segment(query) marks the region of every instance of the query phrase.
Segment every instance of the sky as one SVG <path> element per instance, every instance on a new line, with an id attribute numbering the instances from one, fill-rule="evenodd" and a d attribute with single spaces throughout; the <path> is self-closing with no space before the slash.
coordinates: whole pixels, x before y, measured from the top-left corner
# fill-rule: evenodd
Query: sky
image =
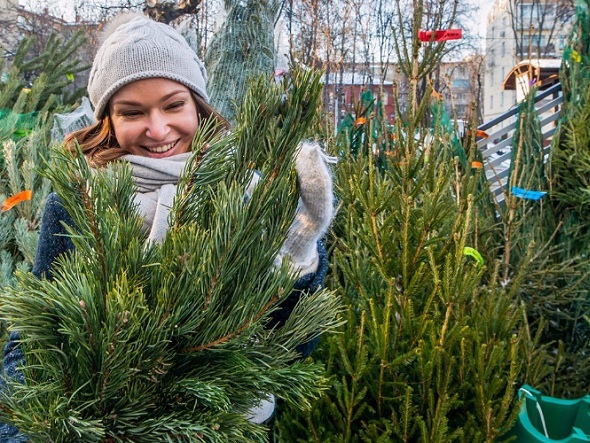
<path id="1" fill-rule="evenodd" d="M 464 29 L 464 32 L 477 32 L 482 42 L 482 50 L 485 50 L 485 32 L 487 16 L 493 4 L 496 0 L 459 0 L 462 1 L 466 1 L 479 8 L 479 12 L 475 16 L 477 21 L 472 24 L 471 29 Z M 52 3 L 53 7 L 57 7 L 63 15 L 63 19 L 74 19 L 68 15 L 73 15 L 73 0 L 59 0 L 51 2 L 48 0 L 20 0 L 20 3 L 28 6 L 35 10 L 35 6 Z M 104 1 L 108 4 L 108 0 Z"/>

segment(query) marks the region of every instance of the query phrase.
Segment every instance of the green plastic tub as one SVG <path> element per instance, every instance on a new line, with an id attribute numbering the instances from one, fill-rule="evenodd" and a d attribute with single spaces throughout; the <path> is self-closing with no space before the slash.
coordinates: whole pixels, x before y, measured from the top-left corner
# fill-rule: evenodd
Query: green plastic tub
<path id="1" fill-rule="evenodd" d="M 508 436 L 517 436 L 515 442 L 520 443 L 590 443 L 590 394 L 575 400 L 560 399 L 542 395 L 541 392 L 527 385 L 523 385 L 519 391 L 519 397 L 524 399 L 517 421 Z"/>

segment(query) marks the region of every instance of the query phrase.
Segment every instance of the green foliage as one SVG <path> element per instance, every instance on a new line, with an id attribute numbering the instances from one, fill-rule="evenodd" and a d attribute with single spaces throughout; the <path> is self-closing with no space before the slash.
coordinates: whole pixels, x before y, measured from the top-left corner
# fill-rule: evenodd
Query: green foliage
<path id="1" fill-rule="evenodd" d="M 44 200 L 50 189 L 49 181 L 40 176 L 38 169 L 48 151 L 48 134 L 39 128 L 18 142 L 7 140 L 3 144 L 1 155 L 3 162 L 0 178 L 0 202 L 27 189 L 33 191 L 31 200 L 21 202 L 9 210 L 0 214 L 0 287 L 14 283 L 13 273 L 17 269 L 25 271 L 30 270 L 34 261 Z"/>
<path id="2" fill-rule="evenodd" d="M 551 199 L 555 214 L 555 223 L 561 228 L 555 237 L 555 242 L 559 243 L 562 260 L 573 262 L 587 276 L 576 284 L 567 280 L 566 284 L 579 294 L 577 301 L 559 309 L 563 319 L 550 323 L 557 326 L 552 335 L 556 337 L 554 373 L 551 380 L 541 389 L 571 398 L 587 394 L 590 381 L 590 322 L 587 316 L 590 300 L 588 296 L 590 289 L 590 265 L 587 246 L 590 240 L 590 215 L 587 204 L 590 187 L 588 176 L 590 172 L 590 141 L 588 129 L 590 110 L 588 88 L 590 84 L 590 20 L 589 5 L 587 1 L 578 1 L 576 5 L 576 17 L 567 47 L 564 51 L 560 76 L 564 98 L 561 118 L 551 146 L 549 164 Z M 557 327 L 563 332 L 558 335 Z"/>
<path id="3" fill-rule="evenodd" d="M 293 157 L 298 141 L 315 115 L 320 90 L 317 73 L 295 74 L 287 87 L 259 82 L 246 97 L 239 124 L 230 137 L 211 138 L 211 124 L 204 123 L 194 143 L 197 151 L 207 142 L 207 151 L 195 157 L 179 187 L 170 229 L 162 244 L 148 244 L 133 199 L 133 185 L 129 169 L 123 163 L 92 174 L 83 156 L 56 152 L 54 166 L 46 170 L 77 228 L 69 231 L 76 250 L 55 265 L 53 281 L 38 279 L 31 274 L 18 273 L 19 284 L 9 291 L 2 305 L 2 317 L 21 333 L 27 365 L 24 369 L 25 385 L 12 381 L 2 397 L 1 420 L 15 424 L 35 441 L 75 442 L 134 441 L 214 441 L 219 442 L 266 441 L 265 428 L 246 421 L 245 413 L 268 393 L 303 409 L 327 387 L 320 364 L 297 361 L 296 346 L 337 326 L 338 300 L 328 291 L 304 294 L 283 328 L 272 327 L 270 318 L 294 286 L 286 265 L 276 269 L 273 262 L 292 221 L 297 202 L 293 177 Z M 244 202 L 244 187 L 253 173 L 252 167 L 264 173 L 250 199 Z"/>
<path id="4" fill-rule="evenodd" d="M 519 105 L 519 109 L 514 138 L 514 144 L 519 148 L 512 150 L 511 155 L 510 172 L 508 180 L 509 186 L 516 186 L 527 189 L 539 190 L 543 190 L 547 189 L 547 180 L 545 174 L 541 128 L 538 115 L 535 111 L 535 105 L 534 98 L 537 92 L 537 88 L 531 88 L 526 98 Z"/>
<path id="5" fill-rule="evenodd" d="M 426 130 L 418 127 L 418 117 L 396 122 L 394 138 L 385 132 L 383 122 L 373 124 L 378 117 L 370 112 L 361 115 L 368 121 L 350 127 L 354 134 L 343 132 L 337 150 L 344 153 L 337 169 L 336 182 L 339 210 L 334 232 L 330 287 L 342 296 L 347 306 L 346 323 L 338 334 L 327 338 L 315 356 L 326 363 L 333 385 L 307 414 L 301 415 L 287 409 L 276 425 L 280 441 L 357 442 L 393 441 L 408 442 L 492 442 L 507 430 L 518 412 L 515 386 L 536 373 L 544 356 L 529 331 L 524 309 L 519 301 L 518 289 L 526 275 L 525 268 L 516 273 L 511 284 L 502 284 L 500 262 L 487 258 L 493 256 L 493 249 L 486 251 L 476 203 L 481 183 L 479 169 L 466 168 L 474 154 L 462 161 L 453 134 L 440 116 L 433 115 L 434 127 Z M 480 256 L 487 257 L 482 265 Z"/>
<path id="6" fill-rule="evenodd" d="M 580 246 L 587 244 L 589 232 L 587 228 L 590 221 L 590 213 L 588 209 L 588 199 L 590 187 L 589 177 L 590 165 L 590 137 L 588 126 L 590 115 L 590 97 L 588 88 L 590 84 L 590 15 L 588 2 L 580 1 L 577 6 L 576 22 L 574 24 L 568 45 L 564 52 L 561 77 L 564 93 L 563 116 L 560 122 L 557 133 L 551 148 L 551 182 L 557 210 L 562 213 L 571 235 L 580 240 L 577 244 L 570 242 L 572 256 L 578 252 L 586 252 L 584 248 L 580 251 Z"/>
<path id="7" fill-rule="evenodd" d="M 37 112 L 41 115 L 60 106 L 73 104 L 81 97 L 85 90 L 81 88 L 73 91 L 68 86 L 72 83 L 74 74 L 89 69 L 75 55 L 76 51 L 86 42 L 85 36 L 80 32 L 75 34 L 65 42 L 55 33 L 50 36 L 41 55 L 32 58 L 29 53 L 35 37 L 24 38 L 19 45 L 11 63 L 7 65 L 7 59 L 3 57 L 0 66 L 3 76 L 0 86 L 0 109 L 9 109 L 15 113 L 26 113 Z"/>
<path id="8" fill-rule="evenodd" d="M 558 375 L 562 370 L 563 360 L 574 366 L 586 361 L 588 340 L 581 334 L 584 322 L 582 314 L 587 292 L 588 276 L 588 262 L 582 257 L 564 254 L 568 247 L 563 242 L 564 225 L 547 197 L 537 200 L 516 197 L 511 188 L 517 187 L 529 190 L 554 191 L 550 187 L 546 172 L 539 119 L 534 107 L 534 89 L 521 104 L 514 140 L 511 163 L 505 207 L 499 209 L 499 221 L 504 234 L 501 258 L 504 280 L 509 281 L 517 270 L 525 266 L 528 270 L 527 278 L 518 287 L 519 296 L 525 304 L 528 320 L 532 327 L 542 329 L 541 341 L 548 345 L 547 373 L 538 380 L 536 386 L 556 395 L 573 396 L 583 395 L 587 391 L 588 370 L 581 367 L 574 373 Z M 555 200 L 560 200 L 552 191 L 550 197 Z"/>
<path id="9" fill-rule="evenodd" d="M 65 43 L 55 35 L 49 39 L 44 52 L 39 57 L 30 57 L 29 52 L 33 43 L 33 38 L 24 39 L 19 46 L 10 66 L 6 66 L 6 58 L 2 58 L 1 70 L 5 75 L 0 85 L 0 202 L 24 190 L 32 190 L 32 200 L 20 203 L 9 211 L 0 214 L 0 287 L 14 283 L 13 273 L 16 269 L 29 270 L 33 263 L 44 200 L 50 189 L 49 182 L 39 175 L 39 171 L 48 153 L 50 141 L 49 133 L 53 112 L 74 103 L 81 92 L 66 91 L 71 82 L 68 76 L 86 69 L 73 55 L 85 40 L 81 34 L 77 34 Z"/>

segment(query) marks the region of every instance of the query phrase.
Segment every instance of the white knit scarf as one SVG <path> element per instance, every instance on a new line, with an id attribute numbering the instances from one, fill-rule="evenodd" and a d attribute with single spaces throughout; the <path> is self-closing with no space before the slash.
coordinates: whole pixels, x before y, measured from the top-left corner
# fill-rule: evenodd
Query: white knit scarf
<path id="1" fill-rule="evenodd" d="M 137 189 L 134 198 L 139 207 L 140 214 L 144 220 L 143 229 L 149 233 L 148 242 L 162 243 L 169 225 L 169 214 L 176 192 L 176 188 L 179 178 L 184 171 L 187 161 L 194 153 L 190 152 L 162 159 L 158 159 L 135 155 L 126 155 L 121 158 L 128 162 L 132 169 L 133 179 Z"/>

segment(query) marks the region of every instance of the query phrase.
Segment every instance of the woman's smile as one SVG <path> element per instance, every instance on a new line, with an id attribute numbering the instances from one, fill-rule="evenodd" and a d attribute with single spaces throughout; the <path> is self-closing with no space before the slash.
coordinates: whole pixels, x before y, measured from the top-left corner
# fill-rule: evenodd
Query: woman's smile
<path id="1" fill-rule="evenodd" d="M 176 141 L 161 145 L 157 146 L 145 146 L 145 150 L 146 149 L 150 152 L 155 154 L 164 153 L 174 148 L 174 146 L 178 143 L 178 139 Z"/>

